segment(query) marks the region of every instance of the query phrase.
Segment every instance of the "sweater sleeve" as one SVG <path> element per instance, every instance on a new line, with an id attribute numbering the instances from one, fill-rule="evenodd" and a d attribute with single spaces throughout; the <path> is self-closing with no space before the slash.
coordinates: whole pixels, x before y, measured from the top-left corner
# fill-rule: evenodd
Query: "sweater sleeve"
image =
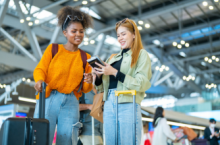
<path id="1" fill-rule="evenodd" d="M 93 84 L 89 84 L 85 82 L 83 82 L 82 92 L 85 93 L 87 93 L 91 91 L 93 86 Z M 89 66 L 88 61 L 85 68 L 85 73 L 91 73 L 92 72 L 92 68 Z M 91 57 L 88 53 L 87 55 L 87 59 L 90 59 Z"/>
<path id="2" fill-rule="evenodd" d="M 49 65 L 52 59 L 52 44 L 50 44 L 46 49 L 40 61 L 36 67 L 33 73 L 34 78 L 35 82 L 39 82 L 37 81 L 41 80 L 45 81 L 46 79 L 47 74 Z"/>

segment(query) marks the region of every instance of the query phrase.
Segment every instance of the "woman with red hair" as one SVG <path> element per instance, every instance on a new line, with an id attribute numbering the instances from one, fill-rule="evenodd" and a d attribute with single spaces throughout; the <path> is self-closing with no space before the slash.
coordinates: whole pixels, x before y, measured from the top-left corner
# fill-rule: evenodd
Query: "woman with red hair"
<path id="1" fill-rule="evenodd" d="M 116 109 L 116 100 L 115 91 L 132 90 L 137 90 L 136 101 L 136 144 L 139 145 L 141 141 L 142 129 L 142 121 L 140 104 L 143 99 L 145 95 L 145 91 L 151 87 L 150 79 L 152 75 L 151 70 L 151 63 L 150 58 L 147 52 L 143 47 L 141 39 L 140 33 L 134 21 L 127 18 L 123 20 L 116 23 L 116 29 L 118 41 L 121 46 L 121 51 L 117 54 L 112 56 L 106 61 L 105 66 L 98 64 L 101 68 L 95 68 L 94 70 L 97 75 L 95 84 L 99 92 L 104 92 L 103 99 L 105 101 L 104 108 L 104 127 L 105 131 L 106 145 L 113 145 L 116 137 Z M 131 144 L 133 141 L 132 129 L 133 107 L 132 105 L 133 99 L 132 95 L 127 94 L 123 94 L 118 97 L 118 129 L 118 143 L 123 145 L 127 144 Z"/>

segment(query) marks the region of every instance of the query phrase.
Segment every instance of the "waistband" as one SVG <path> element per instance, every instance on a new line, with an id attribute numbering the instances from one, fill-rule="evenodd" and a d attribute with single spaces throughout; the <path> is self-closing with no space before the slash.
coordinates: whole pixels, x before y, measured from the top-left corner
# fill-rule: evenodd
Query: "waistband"
<path id="1" fill-rule="evenodd" d="M 116 89 L 109 89 L 108 91 L 108 95 L 113 94 L 115 94 L 115 91 L 118 89 L 114 88 Z"/>
<path id="2" fill-rule="evenodd" d="M 60 93 L 60 92 L 56 90 L 52 90 L 51 93 L 52 94 L 57 94 L 58 93 L 63 94 L 65 93 Z M 68 94 L 64 94 L 67 95 L 74 95 L 75 96 L 73 92 L 72 92 Z"/>

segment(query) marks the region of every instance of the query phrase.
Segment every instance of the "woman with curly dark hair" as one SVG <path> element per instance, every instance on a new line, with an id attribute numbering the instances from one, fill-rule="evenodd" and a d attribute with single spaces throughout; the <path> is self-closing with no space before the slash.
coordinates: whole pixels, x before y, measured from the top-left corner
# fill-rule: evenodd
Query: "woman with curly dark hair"
<path id="1" fill-rule="evenodd" d="M 46 95 L 45 117 L 49 120 L 50 124 L 50 131 L 49 144 L 52 145 L 55 129 L 57 124 L 57 134 L 56 145 L 77 145 L 78 130 L 81 125 L 78 121 L 79 121 L 79 97 L 81 97 L 82 93 L 86 93 L 92 91 L 92 84 L 93 80 L 90 67 L 88 63 L 85 63 L 85 58 L 89 59 L 91 56 L 78 48 L 78 47 L 82 42 L 84 37 L 84 33 L 87 28 L 91 27 L 92 21 L 91 17 L 87 14 L 77 9 L 67 6 L 59 10 L 57 15 L 58 19 L 58 25 L 62 27 L 63 33 L 67 40 L 67 44 L 59 44 L 55 46 L 59 49 L 54 49 L 55 44 L 50 44 L 46 49 L 43 56 L 34 71 L 35 87 L 36 91 L 41 92 L 42 90 L 42 82 L 47 82 Z M 39 104 L 37 101 L 34 117 L 38 117 L 39 112 L 38 111 Z M 40 98 L 37 94 L 36 99 Z M 84 60 L 82 59 L 84 54 Z"/>
<path id="2" fill-rule="evenodd" d="M 177 140 L 177 139 L 173 132 L 171 130 L 168 124 L 167 125 L 167 121 L 165 117 L 164 119 L 165 113 L 165 112 L 163 108 L 161 107 L 157 107 L 157 108 L 155 112 L 153 123 L 154 128 L 156 129 L 154 129 L 153 144 L 151 145 L 167 145 L 167 140 L 168 138 L 174 141 L 175 143 Z"/>

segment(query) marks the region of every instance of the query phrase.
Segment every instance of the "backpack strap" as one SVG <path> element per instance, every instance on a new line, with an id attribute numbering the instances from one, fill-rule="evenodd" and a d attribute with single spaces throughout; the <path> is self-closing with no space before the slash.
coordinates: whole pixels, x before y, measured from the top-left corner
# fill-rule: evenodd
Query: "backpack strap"
<path id="1" fill-rule="evenodd" d="M 57 53 L 58 51 L 58 44 L 57 43 L 53 43 L 52 46 L 52 60 Z"/>
<path id="2" fill-rule="evenodd" d="M 85 73 L 85 69 L 87 62 L 87 57 L 86 52 L 80 49 L 79 48 L 81 55 L 81 56 L 83 63 L 83 69 L 84 71 L 83 72 Z M 84 74 L 83 77 L 80 83 L 80 86 L 77 92 L 79 93 L 82 88 L 84 79 Z"/>

